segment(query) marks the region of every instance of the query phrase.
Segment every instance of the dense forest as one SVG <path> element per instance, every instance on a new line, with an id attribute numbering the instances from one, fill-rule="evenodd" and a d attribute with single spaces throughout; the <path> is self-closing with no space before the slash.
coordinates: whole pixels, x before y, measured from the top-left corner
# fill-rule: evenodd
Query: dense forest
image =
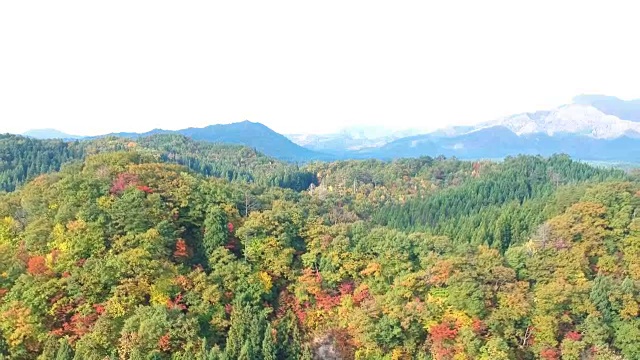
<path id="1" fill-rule="evenodd" d="M 195 142 L 179 135 L 160 135 L 134 140 L 107 138 L 79 142 L 41 141 L 8 135 L 0 138 L 0 260 L 0 359 L 198 359 L 494 359 L 640 359 L 640 180 L 632 173 L 580 164 L 560 154 L 549 158 L 522 156 L 496 162 L 424 157 L 415 159 L 320 162 L 299 165 L 279 162 L 246 147 Z"/>

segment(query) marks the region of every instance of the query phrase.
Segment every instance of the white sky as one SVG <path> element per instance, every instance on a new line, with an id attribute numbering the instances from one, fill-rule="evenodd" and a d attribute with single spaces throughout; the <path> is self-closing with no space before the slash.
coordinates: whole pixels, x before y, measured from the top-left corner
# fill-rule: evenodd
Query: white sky
<path id="1" fill-rule="evenodd" d="M 116 1 L 0 1 L 0 132 L 21 132 L 34 128 L 55 128 L 73 134 L 87 135 L 118 131 L 146 131 L 156 127 L 171 129 L 248 120 L 261 122 L 283 133 L 328 132 L 355 124 L 382 125 L 395 128 L 433 128 L 484 121 L 513 113 L 543 109 L 566 103 L 578 93 L 601 93 L 627 98 L 640 97 L 639 6 L 633 1 L 539 1 L 426 1 L 299 1 Z"/>

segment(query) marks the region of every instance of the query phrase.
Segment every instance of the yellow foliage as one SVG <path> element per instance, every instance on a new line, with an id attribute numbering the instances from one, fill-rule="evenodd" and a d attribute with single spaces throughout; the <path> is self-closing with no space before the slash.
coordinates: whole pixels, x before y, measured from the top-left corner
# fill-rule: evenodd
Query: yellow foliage
<path id="1" fill-rule="evenodd" d="M 460 327 L 468 327 L 472 325 L 473 319 L 464 312 L 459 310 L 457 310 L 450 307 L 446 309 L 443 319 L 449 320 L 454 322 Z"/>
<path id="2" fill-rule="evenodd" d="M 3 331 L 8 344 L 12 347 L 17 347 L 36 334 L 36 323 L 29 307 L 25 307 L 15 301 L 9 309 L 0 315 L 0 326 Z"/>
<path id="3" fill-rule="evenodd" d="M 49 245 L 51 249 L 56 249 L 64 253 L 69 251 L 69 245 L 65 238 L 65 227 L 61 224 L 55 224 L 52 231 L 51 236 L 53 240 Z"/>
<path id="4" fill-rule="evenodd" d="M 5 244 L 9 245 L 13 243 L 12 238 L 14 228 L 15 230 L 16 223 L 14 219 L 10 217 L 4 217 L 0 222 L 0 244 Z"/>
<path id="5" fill-rule="evenodd" d="M 381 267 L 380 263 L 374 262 L 370 262 L 365 269 L 360 272 L 361 276 L 376 275 L 380 275 Z"/>
<path id="6" fill-rule="evenodd" d="M 635 300 L 633 296 L 634 295 L 626 294 L 623 297 L 623 305 L 620 311 L 620 315 L 623 319 L 627 320 L 636 318 L 640 313 L 640 309 L 639 305 Z"/>
<path id="7" fill-rule="evenodd" d="M 169 290 L 172 285 L 171 279 L 160 279 L 150 286 L 150 302 L 153 304 L 162 305 L 166 305 L 168 300 L 170 299 L 169 294 Z"/>
<path id="8" fill-rule="evenodd" d="M 268 293 L 271 291 L 273 285 L 271 276 L 267 273 L 263 271 L 260 271 L 258 275 L 263 286 L 265 292 Z"/>
<path id="9" fill-rule="evenodd" d="M 97 205 L 102 209 L 106 209 L 110 208 L 114 201 L 113 197 L 109 196 L 102 196 L 97 199 Z"/>
<path id="10" fill-rule="evenodd" d="M 107 304 L 105 307 L 105 310 L 108 315 L 114 318 L 123 317 L 126 313 L 125 307 L 123 305 L 117 298 L 112 298 Z"/>
<path id="11" fill-rule="evenodd" d="M 391 359 L 394 360 L 400 360 L 404 358 L 404 354 L 403 349 L 395 347 L 397 348 L 394 348 L 391 355 Z"/>

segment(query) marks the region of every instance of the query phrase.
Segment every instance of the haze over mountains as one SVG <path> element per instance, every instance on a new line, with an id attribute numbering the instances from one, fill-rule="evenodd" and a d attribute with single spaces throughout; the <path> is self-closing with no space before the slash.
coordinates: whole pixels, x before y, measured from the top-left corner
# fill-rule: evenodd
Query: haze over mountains
<path id="1" fill-rule="evenodd" d="M 615 97 L 599 95 L 579 95 L 571 103 L 552 109 L 513 115 L 471 126 L 457 126 L 426 133 L 418 128 L 399 131 L 376 127 L 351 127 L 333 134 L 307 134 L 281 135 L 262 124 L 246 121 L 225 125 L 213 125 L 203 128 L 189 128 L 175 131 L 157 129 L 144 133 L 117 133 L 108 135 L 133 138 L 163 133 L 181 134 L 196 140 L 246 145 L 275 158 L 290 161 L 325 160 L 345 158 L 373 158 L 388 159 L 402 157 L 437 156 L 455 156 L 462 159 L 497 158 L 520 154 L 539 155 L 551 155 L 555 153 L 565 153 L 577 159 L 586 160 L 637 162 L 640 157 L 640 100 L 625 101 Z M 39 138 L 54 138 L 75 139 L 80 138 L 53 130 L 33 130 L 24 135 Z"/>

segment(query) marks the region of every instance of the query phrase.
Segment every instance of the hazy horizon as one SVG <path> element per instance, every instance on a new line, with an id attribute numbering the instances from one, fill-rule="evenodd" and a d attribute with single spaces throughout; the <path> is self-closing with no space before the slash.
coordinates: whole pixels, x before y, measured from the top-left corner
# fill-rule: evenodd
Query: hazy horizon
<path id="1" fill-rule="evenodd" d="M 482 122 L 517 113 L 548 109 L 570 102 L 574 96 L 585 93 L 607 94 L 629 100 L 640 96 L 635 85 L 640 82 L 640 73 L 636 69 L 640 57 L 632 45 L 638 29 L 633 4 L 613 1 L 605 7 L 583 1 L 516 3 L 507 1 L 471 2 L 408 2 L 388 4 L 367 2 L 327 2 L 312 4 L 289 1 L 274 3 L 254 2 L 169 4 L 147 1 L 117 1 L 101 4 L 77 1 L 43 2 L 1 2 L 0 12 L 0 132 L 22 133 L 32 129 L 52 128 L 74 135 L 96 135 L 113 132 L 142 132 L 157 128 L 172 130 L 248 120 L 265 124 L 279 133 L 331 133 L 350 126 L 382 126 L 392 129 L 418 128 L 424 130 Z"/>

